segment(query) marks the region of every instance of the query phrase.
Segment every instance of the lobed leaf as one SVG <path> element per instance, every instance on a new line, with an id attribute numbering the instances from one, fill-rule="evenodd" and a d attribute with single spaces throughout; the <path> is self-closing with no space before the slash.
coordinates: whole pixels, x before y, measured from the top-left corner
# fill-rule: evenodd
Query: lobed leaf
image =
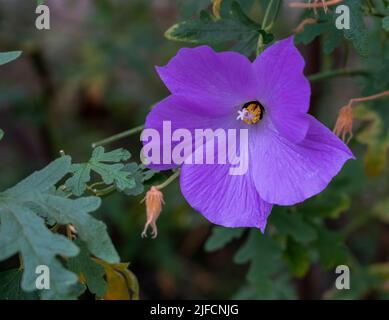
<path id="1" fill-rule="evenodd" d="M 382 24 L 383 28 L 385 31 L 389 31 L 389 16 L 387 16 L 382 19 Z"/>
<path id="2" fill-rule="evenodd" d="M 100 146 L 93 150 L 91 159 L 87 163 L 73 164 L 71 168 L 72 176 L 66 181 L 65 186 L 71 190 L 74 195 L 79 196 L 83 194 L 87 188 L 87 184 L 91 179 L 91 173 L 92 171 L 98 174 L 106 185 L 115 184 L 118 190 L 122 191 L 136 187 L 136 183 L 134 177 L 128 171 L 124 170 L 125 164 L 120 162 L 127 161 L 130 157 L 130 153 L 124 149 L 117 149 L 109 152 L 105 152 L 104 148 Z"/>
<path id="3" fill-rule="evenodd" d="M 239 264 L 250 262 L 250 268 L 247 275 L 249 281 L 257 284 L 262 282 L 269 278 L 269 277 L 274 271 L 278 269 L 281 259 L 282 250 L 278 243 L 272 238 L 266 235 L 261 234 L 258 230 L 251 230 L 248 239 L 235 255 L 234 261 Z"/>
<path id="4" fill-rule="evenodd" d="M 265 44 L 269 43 L 273 40 L 273 36 L 261 29 L 261 25 L 250 19 L 242 10 L 238 2 L 234 1 L 231 5 L 229 12 L 226 14 L 222 14 L 220 18 L 217 18 L 204 11 L 201 14 L 199 19 L 187 20 L 174 25 L 166 31 L 165 36 L 171 40 L 199 44 L 218 44 L 230 41 L 236 41 L 234 49 L 248 55 L 254 51 L 257 40 L 261 33 L 264 39 Z"/>
<path id="5" fill-rule="evenodd" d="M 0 201 L 1 222 L 0 231 L 0 260 L 6 259 L 19 252 L 23 258 L 24 265 L 24 269 L 22 281 L 22 288 L 26 291 L 30 292 L 35 290 L 36 286 L 35 282 L 37 277 L 36 268 L 40 265 L 44 265 L 48 267 L 50 271 L 50 290 L 42 290 L 42 297 L 48 299 L 58 298 L 65 299 L 70 298 L 69 293 L 69 287 L 77 281 L 77 277 L 72 273 L 65 269 L 56 257 L 58 255 L 68 257 L 77 255 L 79 249 L 72 242 L 65 237 L 61 235 L 51 233 L 46 227 L 43 219 L 39 217 L 26 207 L 11 201 Z"/>
<path id="6" fill-rule="evenodd" d="M 12 61 L 18 58 L 22 53 L 22 51 L 13 51 L 9 52 L 0 52 L 0 65 L 3 65 Z"/>
<path id="7" fill-rule="evenodd" d="M 205 244 L 205 250 L 209 252 L 214 251 L 215 251 L 222 248 L 226 245 L 233 240 L 242 236 L 245 230 L 244 228 L 227 228 L 219 227 L 215 226 L 212 231 L 212 233 Z"/>
<path id="8" fill-rule="evenodd" d="M 89 250 L 95 255 L 113 263 L 118 262 L 119 258 L 106 231 L 104 223 L 93 218 L 89 213 L 97 209 L 100 205 L 100 199 L 95 197 L 82 198 L 74 200 L 61 196 L 55 192 L 55 184 L 61 180 L 68 172 L 72 161 L 68 155 L 54 161 L 43 169 L 34 173 L 13 187 L 0 194 L 0 260 L 6 259 L 17 253 L 21 255 L 23 261 L 24 269 L 21 285 L 23 290 L 30 292 L 36 289 L 36 267 L 43 264 L 50 269 L 50 290 L 42 290 L 42 299 L 66 299 L 75 298 L 82 288 L 76 286 L 77 276 L 64 267 L 58 257 L 73 257 L 79 253 L 78 247 L 71 241 L 62 235 L 51 232 L 46 226 L 45 221 L 60 224 L 72 224 L 77 228 L 80 238 L 86 242 Z"/>
<path id="9" fill-rule="evenodd" d="M 360 1 L 350 0 L 345 0 L 344 4 L 350 7 L 350 29 L 344 29 L 343 32 L 346 39 L 351 41 L 358 53 L 362 56 L 367 56 L 368 52 L 369 45 L 368 40 L 368 31 L 364 21 L 364 17 L 362 8 L 362 4 Z"/>
<path id="10" fill-rule="evenodd" d="M 104 268 L 93 260 L 87 247 L 85 243 L 77 239 L 76 243 L 80 249 L 79 254 L 75 257 L 69 259 L 67 263 L 68 268 L 72 271 L 79 275 L 79 277 L 84 284 L 86 284 L 90 292 L 94 294 L 98 297 L 103 297 L 105 294 L 107 288 L 107 284 L 104 278 L 105 272 Z"/>
<path id="11" fill-rule="evenodd" d="M 21 287 L 22 274 L 22 270 L 18 269 L 13 269 L 1 272 L 0 273 L 0 300 L 34 300 L 39 299 L 39 295 L 35 292 L 25 292 Z"/>
<path id="12" fill-rule="evenodd" d="M 103 299 L 108 300 L 139 300 L 139 286 L 137 278 L 135 276 L 128 268 L 129 263 L 122 263 L 110 264 L 104 261 L 99 259 L 94 259 L 97 263 L 104 267 L 106 273 L 107 285 L 107 289 Z"/>
<path id="13" fill-rule="evenodd" d="M 319 255 L 320 260 L 323 266 L 327 269 L 333 268 L 335 266 L 344 264 L 348 264 L 349 257 L 349 253 L 345 245 L 344 245 L 342 237 L 337 233 L 320 226 L 317 226 L 317 232 L 318 236 L 316 241 L 315 241 L 314 245 Z"/>
<path id="14" fill-rule="evenodd" d="M 309 269 L 310 263 L 308 251 L 306 247 L 290 238 L 288 237 L 287 246 L 283 254 L 283 256 L 287 263 L 290 271 L 295 277 L 301 278 L 305 276 Z"/>
<path id="15" fill-rule="evenodd" d="M 270 223 L 274 224 L 279 233 L 283 235 L 288 235 L 292 237 L 299 242 L 309 242 L 315 240 L 317 235 L 315 229 L 303 220 L 303 218 L 299 212 L 290 213 L 286 212 L 288 211 L 277 207 L 278 210 L 275 210 L 270 217 Z"/>

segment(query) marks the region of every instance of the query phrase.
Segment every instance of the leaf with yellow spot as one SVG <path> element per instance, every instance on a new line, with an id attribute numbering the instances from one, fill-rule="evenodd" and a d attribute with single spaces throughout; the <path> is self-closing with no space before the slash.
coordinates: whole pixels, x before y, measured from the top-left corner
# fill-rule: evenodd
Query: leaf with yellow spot
<path id="1" fill-rule="evenodd" d="M 123 263 L 111 264 L 104 261 L 96 258 L 94 261 L 104 267 L 105 271 L 107 284 L 107 288 L 106 292 L 104 296 L 104 300 L 139 300 L 139 286 L 138 281 L 134 274 L 128 269 L 129 263 Z"/>
<path id="2" fill-rule="evenodd" d="M 373 215 L 380 220 L 385 223 L 389 223 L 389 198 L 388 198 L 381 200 L 377 203 L 374 206 L 372 210 Z"/>
<path id="3" fill-rule="evenodd" d="M 216 18 L 220 18 L 221 16 L 220 17 L 221 4 L 222 0 L 212 0 L 212 8 L 213 14 Z"/>
<path id="4" fill-rule="evenodd" d="M 368 125 L 360 131 L 357 137 L 358 142 L 367 145 L 367 150 L 364 159 L 366 172 L 368 176 L 377 176 L 383 172 L 387 163 L 387 151 L 389 147 L 389 130 L 385 127 L 385 123 L 377 112 L 372 110 L 363 104 L 354 109 L 354 118 L 360 120 L 368 122 Z"/>

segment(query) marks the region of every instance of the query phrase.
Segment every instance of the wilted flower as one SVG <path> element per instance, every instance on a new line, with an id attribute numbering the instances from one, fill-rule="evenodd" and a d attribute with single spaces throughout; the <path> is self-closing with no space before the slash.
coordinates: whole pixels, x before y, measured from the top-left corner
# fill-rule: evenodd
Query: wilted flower
<path id="1" fill-rule="evenodd" d="M 353 118 L 353 111 L 351 105 L 348 105 L 341 108 L 338 116 L 334 130 L 334 133 L 342 138 L 343 141 L 349 142 L 353 136 L 352 132 Z M 347 137 L 348 134 L 348 139 Z"/>
<path id="2" fill-rule="evenodd" d="M 157 67 L 158 73 L 172 94 L 155 106 L 147 117 L 146 128 L 153 128 L 162 133 L 163 121 L 170 121 L 173 129 L 184 128 L 192 132 L 196 129 L 219 128 L 226 129 L 248 129 L 248 147 L 249 171 L 243 175 L 229 175 L 230 164 L 182 164 L 180 182 L 182 193 L 192 207 L 200 212 L 213 223 L 228 227 L 256 227 L 264 231 L 267 219 L 273 205 L 294 205 L 322 191 L 339 171 L 347 160 L 353 158 L 353 154 L 345 144 L 328 129 L 308 113 L 310 97 L 310 85 L 303 72 L 305 62 L 293 43 L 292 36 L 269 47 L 252 63 L 244 56 L 234 52 L 223 52 L 217 53 L 207 46 L 201 46 L 191 49 L 184 48 L 164 67 Z M 174 164 L 152 164 L 148 167 L 164 170 L 174 168 Z"/>
<path id="3" fill-rule="evenodd" d="M 147 237 L 147 230 L 150 225 L 152 232 L 152 238 L 155 239 L 158 235 L 156 222 L 162 210 L 162 206 L 164 203 L 163 194 L 158 188 L 153 186 L 146 194 L 144 199 L 146 206 L 147 220 L 143 231 L 141 235 L 143 237 Z"/>

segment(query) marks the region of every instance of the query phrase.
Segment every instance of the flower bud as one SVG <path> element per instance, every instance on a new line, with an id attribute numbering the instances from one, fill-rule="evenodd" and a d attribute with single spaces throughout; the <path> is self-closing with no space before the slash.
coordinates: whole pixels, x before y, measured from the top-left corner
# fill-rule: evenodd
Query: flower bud
<path id="1" fill-rule="evenodd" d="M 157 187 L 153 186 L 146 194 L 145 198 L 141 202 L 145 201 L 146 205 L 147 220 L 143 231 L 141 235 L 143 238 L 147 236 L 147 230 L 150 225 L 152 230 L 151 235 L 154 240 L 157 236 L 157 227 L 156 222 L 162 210 L 162 206 L 164 203 L 163 194 Z"/>
<path id="2" fill-rule="evenodd" d="M 335 134 L 342 138 L 342 140 L 348 143 L 351 139 L 353 136 L 352 132 L 353 118 L 353 114 L 351 105 L 347 105 L 347 106 L 342 107 L 339 112 L 335 127 L 333 131 Z M 348 135 L 347 142 L 346 140 L 346 136 Z"/>

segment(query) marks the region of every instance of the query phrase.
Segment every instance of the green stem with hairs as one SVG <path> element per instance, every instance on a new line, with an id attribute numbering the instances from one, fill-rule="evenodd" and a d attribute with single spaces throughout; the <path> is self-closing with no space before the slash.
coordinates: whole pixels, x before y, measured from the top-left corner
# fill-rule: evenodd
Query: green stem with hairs
<path id="1" fill-rule="evenodd" d="M 359 69 L 361 70 L 358 70 L 336 69 L 338 70 L 335 70 L 327 71 L 311 75 L 310 74 L 307 78 L 312 82 L 316 82 L 331 78 L 333 78 L 343 76 L 367 76 L 369 73 L 365 70 Z"/>
<path id="2" fill-rule="evenodd" d="M 271 30 L 269 29 L 272 27 L 267 25 L 271 10 L 273 6 L 274 0 L 270 0 L 270 1 L 266 9 L 264 17 L 262 23 L 262 29 L 265 30 Z M 262 33 L 261 33 L 258 38 L 257 48 L 256 52 L 258 56 L 263 50 L 264 48 L 264 41 Z"/>
<path id="3" fill-rule="evenodd" d="M 96 147 L 105 145 L 127 137 L 135 134 L 143 130 L 144 129 L 144 125 L 139 125 L 141 126 L 138 126 L 128 130 L 112 136 L 94 143 L 92 144 L 92 148 L 96 148 Z"/>
<path id="4" fill-rule="evenodd" d="M 116 190 L 116 186 L 114 185 L 112 185 L 106 188 L 101 190 L 97 190 L 95 193 L 96 196 L 100 197 L 108 195 L 114 191 Z"/>
<path id="5" fill-rule="evenodd" d="M 157 189 L 161 190 L 166 187 L 176 179 L 180 174 L 180 170 L 178 170 L 167 179 L 162 183 L 161 184 L 156 186 Z"/>

